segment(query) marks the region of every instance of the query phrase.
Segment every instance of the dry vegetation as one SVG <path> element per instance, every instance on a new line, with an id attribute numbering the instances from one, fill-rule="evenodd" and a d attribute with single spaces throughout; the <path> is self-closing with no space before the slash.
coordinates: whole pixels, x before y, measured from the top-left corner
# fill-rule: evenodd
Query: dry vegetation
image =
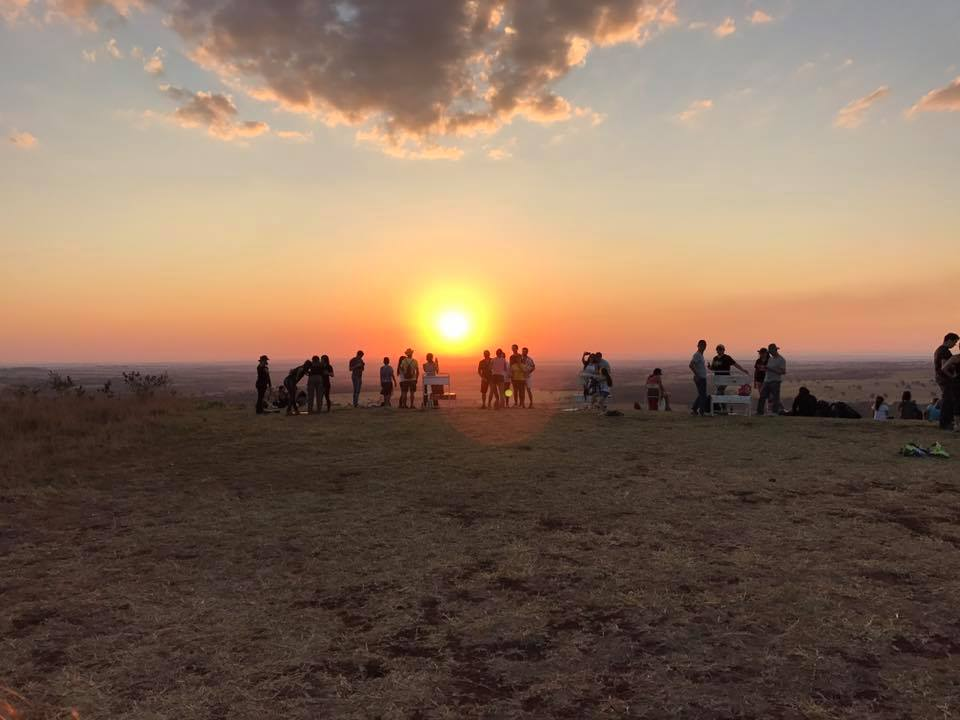
<path id="1" fill-rule="evenodd" d="M 960 621 L 960 491 L 955 462 L 897 458 L 896 449 L 906 441 L 943 439 L 934 429 L 918 425 L 770 418 L 703 418 L 633 413 L 615 419 L 586 413 L 337 411 L 327 417 L 254 417 L 250 411 L 189 401 L 63 400 L 53 402 L 10 401 L 0 411 L 0 684 L 17 691 L 0 697 L 27 717 L 134 718 L 595 718 L 951 718 L 960 714 Z M 946 443 L 960 456 L 960 440 Z"/>

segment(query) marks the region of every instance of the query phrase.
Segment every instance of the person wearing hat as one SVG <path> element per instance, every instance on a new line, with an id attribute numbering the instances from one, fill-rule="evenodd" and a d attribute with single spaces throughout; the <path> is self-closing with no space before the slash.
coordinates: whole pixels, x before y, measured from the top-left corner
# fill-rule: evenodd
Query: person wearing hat
<path id="1" fill-rule="evenodd" d="M 272 386 L 268 365 L 269 359 L 267 355 L 261 355 L 257 368 L 257 374 L 256 387 L 257 393 L 256 414 L 264 414 L 265 395 Z"/>
<path id="2" fill-rule="evenodd" d="M 772 406 L 773 414 L 783 414 L 783 407 L 781 401 L 781 392 L 782 380 L 786 373 L 786 360 L 779 352 L 779 347 L 774 343 L 770 343 L 767 348 L 769 355 L 765 371 L 764 381 L 761 390 L 757 408 L 757 415 L 764 415 L 768 399 Z"/>
<path id="3" fill-rule="evenodd" d="M 769 350 L 765 347 L 763 347 L 758 350 L 758 357 L 755 362 L 754 381 L 754 388 L 758 391 L 762 389 L 762 387 L 766 371 L 766 367 L 769 357 Z"/>
<path id="4" fill-rule="evenodd" d="M 408 407 L 412 409 L 416 409 L 415 397 L 418 378 L 420 374 L 420 370 L 418 362 L 413 356 L 414 352 L 413 348 L 407 348 L 403 356 L 398 364 L 398 374 L 400 381 L 401 392 L 400 405 L 403 408 Z M 409 395 L 409 405 L 407 398 Z"/>

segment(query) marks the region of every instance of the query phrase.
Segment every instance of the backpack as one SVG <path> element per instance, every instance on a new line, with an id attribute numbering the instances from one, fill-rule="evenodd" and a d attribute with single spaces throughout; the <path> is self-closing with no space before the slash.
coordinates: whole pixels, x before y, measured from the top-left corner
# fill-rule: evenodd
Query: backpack
<path id="1" fill-rule="evenodd" d="M 410 380 L 414 379 L 416 375 L 415 370 L 412 359 L 408 358 L 404 358 L 402 374 L 405 380 Z"/>
<path id="2" fill-rule="evenodd" d="M 846 403 L 844 402 L 837 402 L 832 405 L 833 416 L 840 419 L 861 419 L 862 415 L 857 411 Z"/>

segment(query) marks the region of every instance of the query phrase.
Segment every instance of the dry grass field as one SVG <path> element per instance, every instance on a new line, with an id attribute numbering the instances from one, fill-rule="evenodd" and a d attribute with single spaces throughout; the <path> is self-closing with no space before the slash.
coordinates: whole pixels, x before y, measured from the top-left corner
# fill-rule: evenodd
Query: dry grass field
<path id="1" fill-rule="evenodd" d="M 945 440 L 935 429 L 919 424 L 768 418 L 697 418 L 629 412 L 621 418 L 546 410 L 487 412 L 466 408 L 440 412 L 338 409 L 324 416 L 258 417 L 237 406 L 186 400 L 63 400 L 53 402 L 8 401 L 0 414 L 0 684 L 0 717 L 255 720 L 278 718 L 955 718 L 960 716 L 960 486 L 956 460 L 902 459 L 895 454 L 903 442 Z M 960 437 L 953 435 L 944 444 L 960 458 Z"/>

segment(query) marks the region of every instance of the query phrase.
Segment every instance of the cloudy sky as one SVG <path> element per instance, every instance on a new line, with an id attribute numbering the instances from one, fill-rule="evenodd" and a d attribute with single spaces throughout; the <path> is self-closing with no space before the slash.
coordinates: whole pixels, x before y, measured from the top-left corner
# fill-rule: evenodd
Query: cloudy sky
<path id="1" fill-rule="evenodd" d="M 411 342 L 429 342 L 423 306 L 462 306 L 477 317 L 482 345 L 519 339 L 547 357 L 598 346 L 623 355 L 680 355 L 702 335 L 745 353 L 772 339 L 797 354 L 856 353 L 924 354 L 956 324 L 957 242 L 960 214 L 956 176 L 960 145 L 960 2 L 941 0 L 298 0 L 0 0 L 0 304 L 0 361 L 217 359 L 349 352 L 360 344 L 392 353 Z"/>

